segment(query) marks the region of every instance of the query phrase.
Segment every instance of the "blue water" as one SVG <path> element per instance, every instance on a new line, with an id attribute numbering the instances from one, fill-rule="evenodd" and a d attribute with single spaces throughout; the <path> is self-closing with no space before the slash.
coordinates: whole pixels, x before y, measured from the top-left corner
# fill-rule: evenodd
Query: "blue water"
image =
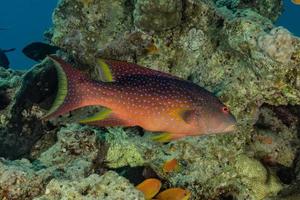
<path id="1" fill-rule="evenodd" d="M 10 66 L 15 69 L 21 69 L 30 68 L 35 62 L 31 60 L 24 56 L 22 52 L 22 48 L 28 44 L 34 41 L 43 41 L 43 32 L 49 28 L 52 24 L 51 16 L 53 11 L 57 4 L 57 0 L 0 0 L 0 28 L 8 28 L 8 30 L 0 31 L 0 48 L 5 49 L 12 48 L 16 48 L 15 51 L 7 54 L 11 63 Z"/>
<path id="2" fill-rule="evenodd" d="M 299 23 L 300 17 L 300 5 L 296 5 L 291 2 L 291 0 L 284 0 L 284 9 L 283 13 L 277 21 L 276 24 L 282 26 L 283 26 L 286 28 L 295 35 L 299 37 L 300 37 L 300 21 Z"/>
<path id="3" fill-rule="evenodd" d="M 51 17 L 53 10 L 57 4 L 57 0 L 1 0 L 0 7 L 0 28 L 8 28 L 8 30 L 0 31 L 0 48 L 4 49 L 13 48 L 17 48 L 16 51 L 8 54 L 12 68 L 17 69 L 23 69 L 30 68 L 35 62 L 32 61 L 24 56 L 21 51 L 24 46 L 34 41 L 43 41 L 43 33 L 47 28 L 51 27 Z M 284 0 L 285 8 L 282 16 L 281 16 L 276 24 L 283 26 L 290 30 L 295 35 L 300 36 L 300 6 L 292 4 L 290 0 Z"/>

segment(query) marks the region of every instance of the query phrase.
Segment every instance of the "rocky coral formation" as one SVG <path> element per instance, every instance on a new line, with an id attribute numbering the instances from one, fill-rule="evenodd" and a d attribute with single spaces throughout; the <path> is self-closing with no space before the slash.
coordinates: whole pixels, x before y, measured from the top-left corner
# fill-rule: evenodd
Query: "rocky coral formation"
<path id="1" fill-rule="evenodd" d="M 28 160 L 24 159 L 20 160 L 14 161 L 9 161 L 1 160 L 0 167 L 0 199 L 31 199 L 42 192 L 49 178 L 51 178 L 51 173 L 47 170 L 43 169 L 43 167 L 35 166 L 31 164 Z"/>
<path id="2" fill-rule="evenodd" d="M 135 26 L 143 30 L 150 31 L 163 31 L 175 27 L 181 23 L 182 13 L 182 1 L 178 0 L 166 1 L 154 0 L 156 1 L 149 1 L 139 0 L 135 2 L 135 8 L 133 18 L 134 16 L 134 22 Z"/>
<path id="3" fill-rule="evenodd" d="M 9 158 L 19 158 L 25 155 L 35 161 L 32 165 L 27 161 L 3 161 L 0 177 L 0 194 L 4 197 L 29 198 L 44 195 L 38 199 L 62 198 L 71 195 L 78 198 L 91 197 L 102 197 L 106 192 L 109 198 L 116 194 L 106 190 L 94 192 L 97 188 L 104 188 L 100 180 L 120 179 L 120 188 L 126 181 L 112 172 L 102 175 L 106 170 L 127 166 L 144 166 L 151 167 L 159 177 L 165 180 L 164 187 L 177 186 L 188 188 L 192 194 L 192 199 L 252 199 L 259 200 L 275 196 L 282 188 L 282 182 L 292 185 L 299 183 L 299 174 L 287 181 L 279 174 L 282 169 L 291 168 L 296 174 L 300 167 L 295 161 L 299 144 L 299 115 L 292 109 L 300 106 L 300 41 L 287 30 L 273 25 L 274 20 L 278 17 L 282 6 L 281 1 L 275 0 L 249 1 L 243 0 L 233 1 L 213 0 L 155 1 L 138 0 L 134 1 L 116 0 L 61 0 L 53 16 L 54 25 L 50 40 L 65 51 L 69 62 L 88 70 L 92 78 L 99 79 L 95 60 L 100 57 L 126 60 L 173 74 L 196 83 L 214 93 L 231 108 L 239 123 L 239 129 L 234 134 L 186 138 L 163 145 L 152 142 L 135 129 L 112 128 L 106 130 L 70 125 L 65 128 L 60 127 L 83 113 L 82 109 L 55 121 L 45 123 L 37 119 L 49 105 L 55 95 L 56 84 L 54 67 L 46 60 L 28 72 L 24 76 L 21 87 L 13 91 L 18 94 L 5 110 L 5 125 L 0 128 L 0 155 Z M 174 158 L 178 160 L 180 167 L 179 171 L 168 173 L 162 171 L 163 162 Z M 22 188 L 17 183 L 14 187 L 7 177 L 15 174 L 21 180 Z M 141 198 L 138 192 L 131 186 L 123 188 L 135 198 Z M 10 82 L 6 80 L 4 88 L 9 88 Z M 3 76 L 10 77 L 10 73 L 5 71 Z M 24 162 L 20 168 L 18 162 Z M 75 182 L 76 177 L 80 183 Z"/>
<path id="4" fill-rule="evenodd" d="M 113 172 L 107 172 L 102 176 L 92 173 L 97 172 L 104 172 L 99 169 L 104 166 L 99 161 L 104 158 L 102 154 L 106 147 L 102 146 L 98 140 L 100 132 L 86 127 L 81 127 L 77 125 L 73 124 L 59 130 L 57 141 L 49 148 L 42 148 L 35 147 L 35 151 L 39 151 L 40 155 L 35 155 L 36 159 L 33 163 L 25 159 L 13 161 L 1 160 L 0 167 L 0 199 L 32 199 L 36 196 L 36 199 L 57 199 L 66 198 L 77 199 L 81 198 L 122 199 L 125 197 L 133 197 L 130 199 L 143 199 L 142 193 L 136 190 L 126 179 L 119 176 Z"/>
<path id="5" fill-rule="evenodd" d="M 119 176 L 114 172 L 110 171 L 103 174 L 105 175 L 100 176 L 96 174 L 93 174 L 83 179 L 78 179 L 74 181 L 60 180 L 54 179 L 50 181 L 46 188 L 45 195 L 33 199 L 37 200 L 68 199 L 72 200 L 83 199 L 96 199 L 111 200 L 130 199 L 143 200 L 144 198 L 143 194 L 139 191 L 134 188 L 125 178 Z"/>
<path id="6" fill-rule="evenodd" d="M 293 53 L 295 51 L 293 43 L 293 38 L 290 32 L 287 30 L 281 27 L 277 27 L 273 29 L 272 29 L 269 34 L 264 34 L 260 36 L 259 37 L 257 42 L 259 47 L 261 48 L 263 52 L 274 60 L 279 62 L 286 63 L 290 61 Z"/>
<path id="7" fill-rule="evenodd" d="M 8 112 L 8 107 L 10 103 L 11 105 L 12 100 L 15 95 L 17 89 L 20 84 L 21 80 L 22 72 L 19 72 L 2 68 L 1 66 L 0 68 L 0 127 L 4 126 L 6 124 L 7 120 Z"/>
<path id="8" fill-rule="evenodd" d="M 44 133 L 51 132 L 51 129 L 55 131 L 55 127 L 44 125 L 38 119 L 42 113 L 40 109 L 37 105 L 37 103 L 41 103 L 41 100 L 51 97 L 51 93 L 55 92 L 56 81 L 49 82 L 45 81 L 51 79 L 51 69 L 53 74 L 55 77 L 55 70 L 47 67 L 47 63 L 41 63 L 28 71 L 21 77 L 16 76 L 19 81 L 14 85 L 17 87 L 10 88 L 8 84 L 12 83 L 16 79 L 8 77 L 8 81 L 3 80 L 7 84 L 2 91 L 8 91 L 10 94 L 8 99 L 11 99 L 8 106 L 0 113 L 4 112 L 4 117 L 0 117 L 5 119 L 0 125 L 0 139 L 1 143 L 0 148 L 0 155 L 9 158 L 16 158 L 26 154 L 28 155 L 33 145 L 41 138 Z"/>

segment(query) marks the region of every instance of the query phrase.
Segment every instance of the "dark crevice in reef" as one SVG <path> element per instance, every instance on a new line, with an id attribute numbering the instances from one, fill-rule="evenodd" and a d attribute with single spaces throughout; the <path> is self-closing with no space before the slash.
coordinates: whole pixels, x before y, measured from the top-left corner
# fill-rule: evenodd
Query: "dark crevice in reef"
<path id="1" fill-rule="evenodd" d="M 261 110 L 264 108 L 266 108 L 272 111 L 275 115 L 282 123 L 288 127 L 297 126 L 298 134 L 299 137 L 300 129 L 300 106 L 294 106 L 290 105 L 284 106 L 273 106 L 268 104 L 264 104 L 261 106 Z M 269 125 L 267 127 L 263 115 L 260 115 L 258 120 L 256 124 L 254 125 L 258 128 L 267 128 Z"/>
<path id="2" fill-rule="evenodd" d="M 289 138 L 289 144 L 291 147 L 296 146 L 299 141 L 297 141 L 297 137 L 300 138 L 300 106 L 287 105 L 285 106 L 275 106 L 264 104 L 260 107 L 261 113 L 255 125 L 256 130 L 260 131 L 264 137 L 264 133 L 268 133 L 272 132 L 276 138 L 277 137 L 283 140 L 292 136 L 287 136 L 287 133 L 289 132 L 293 134 L 293 138 Z M 299 164 L 298 160 L 300 160 L 300 149 L 296 149 L 296 155 L 290 166 L 285 166 L 279 163 L 273 161 L 267 160 L 267 163 L 263 158 L 262 161 L 266 166 L 276 172 L 277 177 L 279 178 L 281 182 L 285 184 L 290 185 L 296 182 L 297 176 L 299 176 L 299 172 L 297 172 L 297 168 L 299 168 Z M 282 129 L 282 126 L 287 126 L 285 127 L 290 131 L 284 133 L 284 129 Z M 271 135 L 266 134 L 265 136 L 268 137 Z"/>
<path id="3" fill-rule="evenodd" d="M 134 0 L 126 0 L 125 2 L 125 6 L 126 10 L 125 11 L 130 18 L 130 22 L 131 22 L 133 26 L 134 22 L 134 15 L 133 17 L 135 6 Z"/>
<path id="4" fill-rule="evenodd" d="M 294 172 L 294 171 L 293 167 L 289 167 L 281 166 L 278 170 L 276 174 L 281 181 L 282 183 L 286 184 L 290 184 L 295 180 L 296 176 Z"/>
<path id="5" fill-rule="evenodd" d="M 48 108 L 55 95 L 55 90 L 57 89 L 57 85 L 55 68 L 50 65 L 46 65 L 44 63 L 30 71 L 25 75 L 22 81 L 22 87 L 18 91 L 10 111 L 11 115 L 7 126 L 0 130 L 0 156 L 11 159 L 16 159 L 22 157 L 28 157 L 30 151 L 36 142 L 47 132 L 53 130 L 53 127 L 43 123 L 39 119 L 38 110 L 34 108 L 38 105 L 44 108 Z"/>
<path id="6" fill-rule="evenodd" d="M 5 91 L 0 91 L 0 111 L 6 108 L 9 104 L 11 100 L 10 99 Z"/>
<path id="7" fill-rule="evenodd" d="M 233 196 L 235 195 L 229 194 L 222 194 L 219 198 L 219 200 L 235 200 L 237 199 Z"/>

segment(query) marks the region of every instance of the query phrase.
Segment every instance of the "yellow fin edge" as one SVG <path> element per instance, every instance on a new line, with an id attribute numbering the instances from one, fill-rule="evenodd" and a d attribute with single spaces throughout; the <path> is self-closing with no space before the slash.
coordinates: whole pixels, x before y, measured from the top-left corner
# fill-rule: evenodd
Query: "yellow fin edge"
<path id="1" fill-rule="evenodd" d="M 51 107 L 48 111 L 44 117 L 47 117 L 56 111 L 63 103 L 67 95 L 68 90 L 68 86 L 66 74 L 65 73 L 58 62 L 50 58 L 54 63 L 54 65 L 56 69 L 58 81 L 58 88 L 56 96 L 54 101 Z"/>
<path id="2" fill-rule="evenodd" d="M 169 142 L 173 139 L 171 134 L 169 133 L 161 133 L 155 136 L 151 137 L 152 140 L 156 142 L 160 142 L 162 143 Z"/>
<path id="3" fill-rule="evenodd" d="M 98 112 L 92 116 L 79 121 L 79 123 L 88 123 L 97 121 L 105 119 L 111 114 L 112 110 L 107 108 L 103 108 L 100 112 Z"/>
<path id="4" fill-rule="evenodd" d="M 97 62 L 100 68 L 101 72 L 101 74 L 100 75 L 102 80 L 107 82 L 111 82 L 114 81 L 112 73 L 109 66 L 105 61 L 105 60 L 102 59 L 98 59 Z"/>

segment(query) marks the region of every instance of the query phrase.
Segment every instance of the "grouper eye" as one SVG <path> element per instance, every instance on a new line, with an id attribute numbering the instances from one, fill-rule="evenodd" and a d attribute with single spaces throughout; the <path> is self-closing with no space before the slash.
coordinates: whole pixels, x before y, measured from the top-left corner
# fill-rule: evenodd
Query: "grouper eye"
<path id="1" fill-rule="evenodd" d="M 227 113 L 225 114 L 229 113 L 229 108 L 225 106 L 223 107 L 222 108 L 223 113 Z"/>

